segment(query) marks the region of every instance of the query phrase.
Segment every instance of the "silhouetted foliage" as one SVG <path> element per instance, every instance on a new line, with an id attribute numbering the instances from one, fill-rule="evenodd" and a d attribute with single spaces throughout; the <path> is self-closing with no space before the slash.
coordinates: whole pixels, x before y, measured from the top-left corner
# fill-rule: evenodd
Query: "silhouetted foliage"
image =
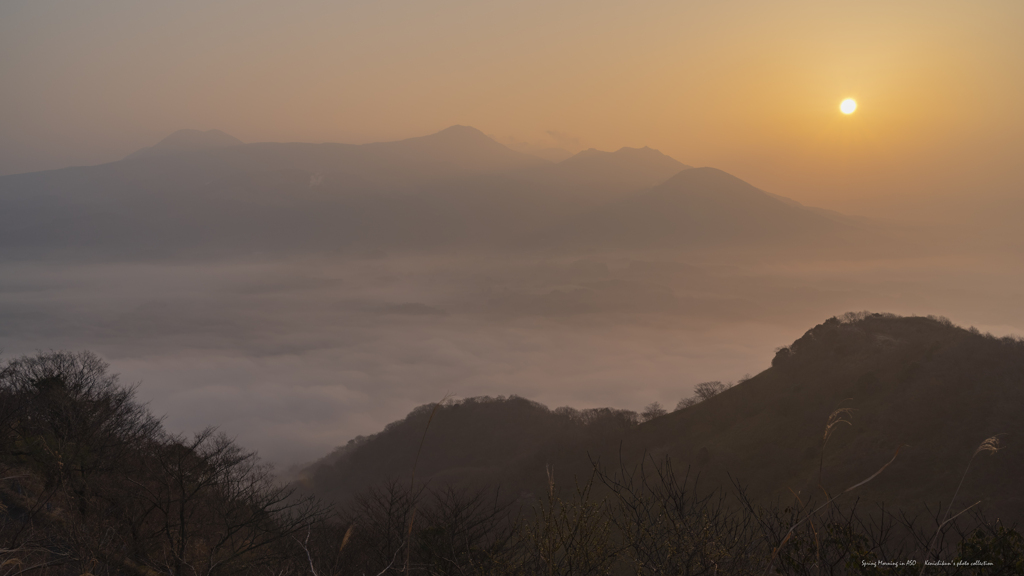
<path id="1" fill-rule="evenodd" d="M 0 371 L 0 440 L 3 451 L 0 458 L 0 574 L 43 573 L 66 574 L 163 574 L 196 576 L 235 573 L 280 560 L 275 544 L 322 519 L 326 511 L 311 498 L 293 498 L 293 490 L 276 485 L 267 467 L 211 428 L 188 440 L 167 434 L 145 408 L 134 400 L 134 388 L 119 386 L 116 376 L 107 373 L 107 365 L 91 353 L 55 352 L 11 360 Z"/>
<path id="2" fill-rule="evenodd" d="M 1024 541 L 1013 522 L 1017 456 L 1000 444 L 1001 432 L 1014 430 L 1024 352 L 1021 341 L 977 334 L 930 319 L 858 314 L 827 320 L 787 347 L 786 362 L 729 390 L 719 382 L 706 382 L 704 400 L 682 414 L 657 416 L 661 406 L 651 405 L 643 414 L 613 409 L 550 409 L 521 398 L 477 398 L 421 407 L 375 436 L 355 440 L 313 469 L 303 488 L 320 488 L 339 478 L 347 496 L 332 515 L 315 501 L 278 485 L 257 458 L 210 428 L 192 437 L 169 435 L 94 354 L 50 353 L 8 361 L 0 372 L 0 574 L 185 575 L 243 574 L 335 576 L 355 574 L 534 575 L 918 574 L 927 559 L 926 574 L 1020 574 L 1024 568 Z M 723 481 L 714 466 L 749 462 L 754 466 L 754 485 Z M 1008 502 L 994 523 L 975 501 Z M 914 445 L 893 455 L 889 445 L 913 435 Z M 422 441 L 423 455 L 414 483 L 409 476 Z M 745 427 L 738 443 L 728 444 L 730 430 Z M 882 505 L 865 505 L 880 495 L 897 495 Z M 850 390 L 868 400 L 851 409 Z M 748 445 L 757 449 L 737 455 L 729 452 Z"/>
<path id="3" fill-rule="evenodd" d="M 655 401 L 648 405 L 644 409 L 640 414 L 640 419 L 642 422 L 646 422 L 667 414 L 667 410 L 664 409 L 659 402 Z"/>
<path id="4" fill-rule="evenodd" d="M 719 381 L 708 381 L 697 384 L 694 389 L 694 395 L 690 397 L 682 399 L 676 406 L 675 411 L 679 411 L 709 399 L 732 387 L 733 383 L 725 384 Z M 750 379 L 748 374 L 744 379 Z"/>
<path id="5" fill-rule="evenodd" d="M 695 397 L 688 397 L 680 400 L 675 407 L 675 411 L 677 411 L 696 405 L 698 402 Z"/>
<path id="6" fill-rule="evenodd" d="M 511 493 L 530 491 L 544 483 L 543 464 L 565 459 L 570 454 L 587 452 L 583 446 L 595 439 L 612 441 L 639 424 L 642 417 L 635 412 L 609 408 L 577 409 L 566 407 L 550 410 L 541 404 L 516 396 L 494 398 L 480 397 L 449 401 L 441 405 L 430 421 L 434 405 L 424 405 L 413 410 L 404 419 L 389 424 L 379 434 L 351 441 L 307 470 L 306 488 L 335 502 L 344 504 L 382 480 L 410 477 L 413 462 L 418 461 L 416 477 L 426 482 L 437 480 L 474 489 L 498 484 Z M 419 446 L 429 419 L 431 431 Z M 540 468 L 528 466 L 539 459 Z M 454 468 L 465 472 L 448 472 Z"/>
<path id="7" fill-rule="evenodd" d="M 694 394 L 698 401 L 705 401 L 717 395 L 727 388 L 719 381 L 700 382 L 694 389 Z"/>
<path id="8" fill-rule="evenodd" d="M 313 574 L 320 576 L 360 574 L 584 575 L 755 575 L 768 573 L 789 575 L 918 574 L 928 545 L 931 518 L 910 517 L 898 509 L 877 508 L 866 511 L 856 500 L 828 505 L 794 498 L 791 505 L 776 501 L 763 506 L 751 500 L 742 486 L 704 488 L 692 470 L 676 468 L 669 459 L 658 461 L 646 456 L 639 465 L 607 468 L 595 461 L 590 477 L 570 483 L 568 491 L 557 488 L 552 468 L 548 467 L 549 488 L 543 495 L 504 499 L 496 492 L 468 492 L 445 488 L 412 490 L 403 482 L 386 482 L 368 491 L 340 513 L 338 521 L 319 525 L 296 542 L 296 552 L 275 574 Z M 949 561 L 944 565 L 929 567 L 927 574 L 1018 574 L 1024 555 L 1020 533 L 975 513 L 946 525 L 932 556 Z M 970 564 L 990 562 L 983 570 Z"/>

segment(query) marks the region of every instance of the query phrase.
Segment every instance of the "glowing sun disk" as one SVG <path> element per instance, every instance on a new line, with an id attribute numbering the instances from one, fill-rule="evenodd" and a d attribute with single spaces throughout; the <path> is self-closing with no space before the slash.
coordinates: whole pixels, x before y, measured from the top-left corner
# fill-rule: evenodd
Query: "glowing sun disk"
<path id="1" fill-rule="evenodd" d="M 857 109 L 857 104 L 855 100 L 851 98 L 849 98 L 842 101 L 840 105 L 840 109 L 843 114 L 851 114 Z"/>

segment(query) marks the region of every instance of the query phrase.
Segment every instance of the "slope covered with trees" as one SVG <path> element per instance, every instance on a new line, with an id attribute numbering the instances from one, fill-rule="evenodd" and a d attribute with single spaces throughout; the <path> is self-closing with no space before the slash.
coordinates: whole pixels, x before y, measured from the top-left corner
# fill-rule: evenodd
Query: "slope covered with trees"
<path id="1" fill-rule="evenodd" d="M 551 409 L 521 398 L 475 399 L 424 406 L 374 436 L 356 439 L 311 467 L 298 485 L 284 488 L 256 457 L 210 429 L 188 438 L 169 434 L 95 354 L 54 352 L 10 360 L 0 371 L 0 574 L 209 575 L 218 574 L 610 574 L 918 574 L 925 559 L 941 564 L 925 568 L 931 574 L 1018 574 L 1024 571 L 1024 539 L 1015 528 L 1020 516 L 1019 412 L 1024 343 L 958 328 L 941 319 L 854 314 L 830 319 L 778 352 L 771 368 L 732 387 L 709 381 L 671 414 L 652 404 L 642 414 L 614 409 Z"/>
<path id="2" fill-rule="evenodd" d="M 1013 439 L 1024 436 L 1024 422 L 1017 415 L 1024 402 L 1024 343 L 1013 338 L 996 338 L 954 326 L 942 319 L 853 313 L 818 325 L 792 344 L 779 350 L 771 368 L 730 388 L 716 382 L 702 383 L 694 397 L 682 400 L 674 412 L 661 416 L 655 406 L 646 418 L 633 413 L 548 409 L 521 399 L 473 399 L 439 407 L 425 436 L 431 408 L 424 406 L 372 438 L 356 440 L 312 468 L 308 481 L 315 492 L 335 499 L 386 478 L 408 477 L 420 443 L 419 478 L 489 485 L 499 478 L 512 492 L 542 493 L 548 465 L 565 481 L 589 476 L 595 462 L 639 464 L 645 457 L 671 458 L 680 470 L 692 465 L 710 484 L 728 485 L 731 477 L 750 487 L 750 495 L 760 501 L 822 494 L 819 484 L 831 493 L 852 485 L 900 453 L 887 472 L 859 493 L 863 498 L 918 510 L 948 502 L 974 449 L 987 438 L 998 437 L 1002 449 L 993 457 L 976 458 L 955 504 L 967 506 L 974 502 L 1003 518 L 1024 519 L 1024 499 L 1014 485 L 1024 474 L 1024 449 Z M 835 425 L 826 446 L 822 435 L 835 411 L 842 422 Z"/>
<path id="3" fill-rule="evenodd" d="M 1003 519 L 1024 520 L 1024 501 L 1015 486 L 1024 473 L 1024 452 L 1018 438 L 1024 437 L 1024 422 L 1017 415 L 1024 402 L 1024 343 L 1014 338 L 996 338 L 954 326 L 944 319 L 870 314 L 853 314 L 828 320 L 777 353 L 771 368 L 707 401 L 639 427 L 625 437 L 622 450 L 635 454 L 643 451 L 699 466 L 705 478 L 727 483 L 727 473 L 749 485 L 755 494 L 766 499 L 791 497 L 791 490 L 804 495 L 822 494 L 819 484 L 832 493 L 854 484 L 900 453 L 887 471 L 858 494 L 864 499 L 912 509 L 948 504 L 976 447 L 988 438 L 998 437 L 1002 449 L 995 455 L 976 458 L 954 505 L 967 506 L 975 502 Z M 844 422 L 835 427 L 825 447 L 823 434 L 830 416 L 839 408 Z M 619 447 L 603 450 L 606 459 Z"/>
<path id="4" fill-rule="evenodd" d="M 120 386 L 105 364 L 93 354 L 52 353 L 9 361 L 0 372 L 0 550 L 3 556 L 0 574 L 235 574 L 253 571 L 281 562 L 288 539 L 323 519 L 327 510 L 311 499 L 292 498 L 292 491 L 275 483 L 270 471 L 256 457 L 210 429 L 189 438 L 170 435 L 134 397 L 133 388 Z"/>

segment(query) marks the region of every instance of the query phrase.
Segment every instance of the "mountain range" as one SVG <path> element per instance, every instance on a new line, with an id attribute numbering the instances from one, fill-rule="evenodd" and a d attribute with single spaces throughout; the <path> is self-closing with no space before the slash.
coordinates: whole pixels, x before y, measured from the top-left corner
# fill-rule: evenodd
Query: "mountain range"
<path id="1" fill-rule="evenodd" d="M 856 244 L 874 236 L 878 228 L 766 193 L 719 170 L 691 167 L 649 148 L 623 148 L 615 152 L 586 150 L 557 163 L 509 149 L 473 128 L 455 125 L 436 134 L 394 142 L 363 144 L 243 143 L 221 131 L 180 131 L 115 163 L 0 177 L 0 251 L 8 257 L 47 253 L 118 257 L 199 256 L 359 250 L 488 249 L 681 249 L 741 245 L 751 248 L 813 246 L 818 248 Z"/>

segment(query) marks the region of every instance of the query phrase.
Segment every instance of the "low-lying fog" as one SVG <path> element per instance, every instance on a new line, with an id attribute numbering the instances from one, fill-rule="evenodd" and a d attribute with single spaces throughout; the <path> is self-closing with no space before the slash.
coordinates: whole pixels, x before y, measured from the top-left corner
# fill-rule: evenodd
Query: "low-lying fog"
<path id="1" fill-rule="evenodd" d="M 656 400 L 670 409 L 700 381 L 734 381 L 768 367 L 775 351 L 829 316 L 860 310 L 947 316 L 954 322 L 997 334 L 1024 333 L 1024 271 L 1010 263 L 969 258 L 813 265 L 713 264 L 651 256 L 532 259 L 389 256 L 378 257 L 176 264 L 0 263 L 0 347 L 5 358 L 47 349 L 92 350 L 108 360 L 125 382 L 139 382 L 138 394 L 172 431 L 189 433 L 214 424 L 282 468 L 314 459 L 355 436 L 373 433 L 420 405 L 445 396 L 521 395 L 552 406 L 641 408 Z"/>

